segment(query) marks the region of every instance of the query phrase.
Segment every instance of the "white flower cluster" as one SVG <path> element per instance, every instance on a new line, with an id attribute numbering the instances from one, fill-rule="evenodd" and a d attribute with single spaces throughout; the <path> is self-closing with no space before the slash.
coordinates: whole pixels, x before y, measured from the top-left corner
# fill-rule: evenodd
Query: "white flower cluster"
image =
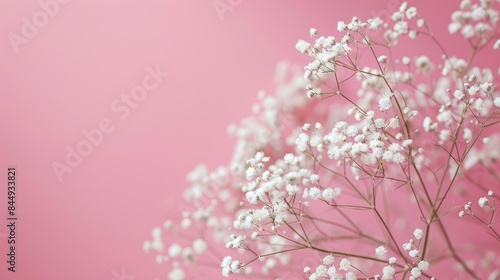
<path id="1" fill-rule="evenodd" d="M 449 24 L 448 29 L 451 34 L 459 33 L 465 38 L 469 40 L 474 39 L 478 45 L 482 45 L 486 44 L 489 36 L 497 29 L 497 23 L 499 19 L 499 14 L 497 10 L 493 9 L 491 0 L 482 0 L 478 3 L 474 3 L 470 0 L 462 0 L 460 6 L 460 10 L 454 12 L 451 16 L 452 22 Z"/>
<path id="2" fill-rule="evenodd" d="M 493 218 L 496 212 L 495 199 L 495 197 L 494 192 L 490 190 L 487 194 L 487 197 L 480 197 L 478 200 L 478 206 L 486 210 L 492 210 L 492 216 Z M 475 215 L 473 211 L 472 210 L 472 202 L 468 202 L 468 203 L 464 205 L 464 210 L 460 211 L 459 213 L 459 217 L 462 217 L 468 215 Z M 488 225 L 488 223 L 484 222 L 484 224 Z M 491 224 L 491 219 L 490 222 Z"/>
<path id="3" fill-rule="evenodd" d="M 349 36 L 345 36 L 340 42 L 336 41 L 334 36 L 329 36 L 327 37 L 320 37 L 315 40 L 314 44 L 312 44 L 303 40 L 299 40 L 296 45 L 296 48 L 299 52 L 308 54 L 312 57 L 314 57 L 314 61 L 308 64 L 305 68 L 305 78 L 311 81 L 314 80 L 321 80 L 328 77 L 335 72 L 340 59 L 347 56 L 351 50 L 349 46 Z M 360 23 L 358 19 L 354 18 L 352 24 L 353 26 Z M 317 31 L 313 33 L 317 35 Z"/>
<path id="4" fill-rule="evenodd" d="M 229 273 L 239 273 L 241 269 L 241 265 L 239 261 L 235 260 L 231 260 L 233 259 L 229 256 L 226 256 L 222 261 L 221 265 L 222 269 L 222 275 L 226 277 L 227 277 L 231 274 Z"/>
<path id="5" fill-rule="evenodd" d="M 393 46 L 397 44 L 400 37 L 407 36 L 412 39 L 416 38 L 419 32 L 425 25 L 425 21 L 418 13 L 417 8 L 413 6 L 409 6 L 407 2 L 403 2 L 397 10 L 390 17 L 391 22 L 384 22 L 380 17 L 376 17 L 367 21 L 367 25 L 370 30 L 383 31 L 383 37 L 388 46 Z"/>
<path id="6" fill-rule="evenodd" d="M 157 252 L 157 263 L 171 263 L 170 279 L 186 279 L 191 272 L 187 267 L 209 255 L 220 256 L 217 262 L 226 278 L 234 274 L 244 279 L 287 278 L 305 273 L 309 279 L 398 279 L 402 275 L 409 279 L 458 278 L 485 279 L 499 274 L 500 260 L 495 253 L 479 263 L 467 254 L 461 244 L 435 240 L 452 240 L 461 233 L 447 228 L 449 224 L 462 222 L 459 217 L 470 216 L 494 238 L 499 241 L 494 190 L 486 192 L 485 186 L 497 186 L 500 182 L 496 171 L 500 168 L 500 134 L 495 128 L 500 122 L 500 94 L 492 64 L 499 63 L 493 59 L 480 68 L 474 64 L 479 52 L 499 48 L 497 2 L 490 0 L 464 1 L 453 15 L 449 29 L 450 33 L 461 33 L 472 50 L 469 56 L 451 56 L 415 8 L 405 2 L 385 21 L 378 17 L 364 21 L 354 16 L 349 22 L 338 22 L 337 26 L 340 36 L 320 36 L 315 28 L 308 30 L 312 41 L 299 40 L 295 48 L 312 59 L 301 71 L 281 63 L 276 79 L 279 88 L 275 96 L 260 92 L 251 116 L 227 129 L 237 140 L 231 163 L 211 171 L 201 165 L 187 176 L 191 186 L 183 193 L 191 207 L 184 207 L 179 225 L 166 221 L 164 229 L 154 228 L 151 241 L 144 242 L 144 250 Z M 393 48 L 426 36 L 440 53 L 398 54 Z M 199 237 L 189 242 L 166 240 L 165 232 L 175 236 L 193 234 Z M 468 202 L 458 215 L 446 215 L 455 210 L 456 201 Z M 403 233 L 410 226 L 414 228 L 411 240 Z M 490 249 L 480 244 L 474 244 L 479 253 Z M 472 212 L 475 199 L 482 211 Z M 479 234 L 473 225 L 464 229 Z M 448 268 L 451 261 L 461 269 Z M 298 261 L 306 255 L 308 263 Z M 312 259 L 320 265 L 309 266 Z"/>
<path id="7" fill-rule="evenodd" d="M 207 248 L 207 244 L 205 240 L 201 239 L 195 239 L 190 245 L 183 247 L 177 243 L 172 243 L 165 252 L 164 244 L 162 238 L 164 230 L 158 227 L 157 227 L 152 230 L 152 241 L 145 241 L 143 244 L 143 250 L 146 252 L 157 251 L 156 261 L 159 265 L 172 260 L 173 269 L 168 274 L 169 279 L 176 280 L 180 280 L 185 279 L 186 275 L 180 264 L 180 260 L 187 264 L 193 263 L 196 259 L 196 257 L 204 253 Z M 165 230 L 171 230 L 173 225 L 171 221 L 167 220 L 164 225 Z"/>
<path id="8" fill-rule="evenodd" d="M 310 267 L 304 267 L 304 273 L 309 274 L 309 280 L 329 279 L 334 280 L 340 280 L 344 279 L 349 280 L 354 280 L 358 279 L 353 271 L 348 271 L 351 266 L 351 264 L 349 260 L 345 258 L 341 259 L 341 260 L 337 268 L 335 265 L 335 259 L 333 255 L 328 255 L 323 258 L 322 264 L 318 265 L 313 271 Z M 341 275 L 341 270 L 346 271 L 343 277 L 342 273 Z"/>

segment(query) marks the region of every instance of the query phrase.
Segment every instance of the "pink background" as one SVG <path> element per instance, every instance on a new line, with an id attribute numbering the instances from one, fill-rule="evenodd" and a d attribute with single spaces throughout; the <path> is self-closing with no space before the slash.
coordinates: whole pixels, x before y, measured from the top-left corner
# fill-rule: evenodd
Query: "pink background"
<path id="1" fill-rule="evenodd" d="M 59 10 L 16 53 L 8 38 L 9 31 L 20 35 L 24 17 L 29 18 L 43 10 L 37 0 L 4 1 L 0 10 L 0 90 L 2 97 L 0 104 L 1 154 L 0 186 L 6 186 L 6 168 L 11 165 L 18 167 L 17 210 L 18 220 L 17 237 L 18 246 L 17 273 L 6 271 L 6 187 L 0 187 L 0 279 L 117 279 L 112 271 L 121 272 L 122 268 L 137 280 L 166 279 L 167 269 L 156 264 L 153 256 L 142 253 L 142 242 L 150 237 L 151 229 L 166 218 L 180 215 L 177 202 L 185 185 L 185 174 L 202 161 L 212 168 L 229 161 L 233 142 L 226 134 L 226 126 L 248 115 L 258 90 L 265 89 L 272 93 L 275 64 L 284 59 L 303 64 L 308 59 L 293 48 L 299 38 L 308 39 L 308 29 L 315 26 L 322 35 L 336 34 L 336 21 L 349 21 L 353 14 L 363 19 L 374 16 L 384 16 L 393 11 L 401 1 L 227 1 L 236 5 L 220 19 L 213 5 L 214 0 L 196 1 L 165 0 L 121 1 L 71 0 L 59 6 Z M 96 129 L 103 118 L 109 118 L 115 127 L 71 173 L 65 173 L 61 183 L 52 168 L 53 161 L 64 163 L 68 146 L 74 149 L 85 138 L 81 131 Z M 171 73 L 122 121 L 110 105 L 123 94 L 129 95 L 147 74 L 146 66 Z M 454 1 L 433 1 L 432 6 L 418 8 L 434 27 L 441 23 L 436 33 L 444 33 Z M 455 38 L 446 42 L 447 46 L 454 46 Z M 462 49 L 454 47 L 454 54 Z"/>

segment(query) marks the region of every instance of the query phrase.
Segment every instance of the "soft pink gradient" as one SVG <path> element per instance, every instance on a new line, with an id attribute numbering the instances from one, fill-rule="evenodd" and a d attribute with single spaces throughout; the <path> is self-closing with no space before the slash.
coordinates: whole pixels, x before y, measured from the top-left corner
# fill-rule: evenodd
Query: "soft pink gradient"
<path id="1" fill-rule="evenodd" d="M 17 233 L 18 250 L 17 273 L 6 271 L 6 241 L 0 240 L 0 279 L 116 279 L 113 270 L 135 276 L 136 280 L 166 279 L 167 270 L 156 264 L 153 256 L 142 253 L 142 242 L 149 238 L 151 229 L 165 219 L 180 214 L 177 205 L 185 185 L 185 174 L 201 161 L 212 167 L 225 163 L 230 159 L 233 141 L 226 135 L 226 126 L 250 114 L 250 106 L 256 99 L 256 92 L 263 88 L 272 91 L 273 75 L 276 63 L 283 59 L 302 64 L 308 59 L 294 49 L 295 41 L 308 36 L 309 27 L 316 27 L 321 34 L 327 35 L 336 29 L 337 20 L 349 21 L 353 14 L 363 19 L 393 11 L 400 1 L 358 1 L 349 3 L 345 1 L 243 1 L 220 20 L 211 1 L 164 1 L 156 0 L 134 1 L 68 1 L 28 43 L 19 46 L 19 52 L 15 53 L 6 34 L 10 32 L 20 33 L 23 17 L 31 18 L 41 8 L 36 0 L 3 2 L 0 14 L 1 53 L 0 88 L 3 98 L 0 107 L 2 136 L 0 174 L 1 185 L 6 186 L 6 170 L 10 164 L 18 167 L 17 211 L 19 219 Z M 81 130 L 96 129 L 103 118 L 109 118 L 115 126 L 72 173 L 65 173 L 60 183 L 51 166 L 54 161 L 64 162 L 67 145 L 73 148 L 84 139 Z M 171 74 L 155 89 L 123 121 L 110 107 L 113 101 L 142 83 L 147 67 L 157 66 Z M 457 1 L 433 1 L 432 5 L 418 8 L 439 34 L 445 33 L 449 15 Z M 6 187 L 0 189 L 0 235 L 6 232 Z M 445 42 L 456 55 L 465 49 L 452 39 Z M 423 51 L 426 46 L 411 45 Z"/>

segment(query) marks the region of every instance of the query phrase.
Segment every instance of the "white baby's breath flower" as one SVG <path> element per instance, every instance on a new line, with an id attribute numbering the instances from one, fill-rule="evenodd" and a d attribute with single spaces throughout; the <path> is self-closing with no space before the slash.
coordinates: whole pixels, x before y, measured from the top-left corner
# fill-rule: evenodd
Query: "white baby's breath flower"
<path id="1" fill-rule="evenodd" d="M 408 57 L 406 56 L 405 55 L 402 59 L 403 64 L 408 65 L 411 63 L 411 59 Z"/>
<path id="2" fill-rule="evenodd" d="M 412 145 L 413 141 L 412 139 L 407 139 L 403 141 L 401 145 L 404 147 L 408 147 L 408 146 Z"/>
<path id="3" fill-rule="evenodd" d="M 200 239 L 196 239 L 193 243 L 193 248 L 196 253 L 199 254 L 203 253 L 206 249 L 207 248 L 207 244 L 204 240 Z"/>
<path id="4" fill-rule="evenodd" d="M 382 63 L 386 63 L 387 61 L 387 56 L 383 55 L 382 55 L 377 58 L 378 62 Z"/>
<path id="5" fill-rule="evenodd" d="M 386 254 L 387 252 L 387 250 L 383 245 L 378 247 L 375 250 L 376 254 L 380 256 L 382 256 Z"/>
<path id="6" fill-rule="evenodd" d="M 326 265 L 332 265 L 334 262 L 334 256 L 332 255 L 328 255 L 324 257 L 323 260 L 323 264 Z"/>
<path id="7" fill-rule="evenodd" d="M 383 25 L 383 21 L 380 17 L 377 17 L 370 19 L 367 21 L 369 24 L 369 28 L 372 29 L 378 29 Z"/>
<path id="8" fill-rule="evenodd" d="M 192 249 L 187 247 L 183 249 L 182 254 L 182 259 L 183 259 L 185 263 L 192 263 L 194 260 L 194 254 Z"/>
<path id="9" fill-rule="evenodd" d="M 232 262 L 230 266 L 231 272 L 235 273 L 239 273 L 240 271 L 240 262 L 237 260 L 236 260 Z"/>
<path id="10" fill-rule="evenodd" d="M 299 40 L 295 46 L 295 47 L 299 52 L 304 53 L 308 52 L 308 51 L 310 47 L 310 43 L 307 42 L 303 40 Z"/>
<path id="11" fill-rule="evenodd" d="M 186 276 L 185 272 L 179 267 L 175 267 L 173 270 L 168 273 L 168 279 L 171 280 L 184 280 Z"/>
<path id="12" fill-rule="evenodd" d="M 331 188 L 327 188 L 323 190 L 321 194 L 322 198 L 326 201 L 331 201 L 335 197 L 335 193 L 333 189 Z"/>
<path id="13" fill-rule="evenodd" d="M 495 97 L 494 100 L 494 104 L 496 107 L 500 107 L 500 97 Z"/>
<path id="14" fill-rule="evenodd" d="M 304 152 L 307 148 L 309 140 L 309 136 L 307 134 L 303 133 L 300 133 L 295 142 L 296 145 L 298 150 Z"/>
<path id="15" fill-rule="evenodd" d="M 396 271 L 394 267 L 390 266 L 385 266 L 382 271 L 383 275 L 382 274 L 382 279 L 393 279 L 395 272 Z"/>
<path id="16" fill-rule="evenodd" d="M 425 20 L 421 18 L 420 18 L 418 19 L 417 20 L 417 27 L 418 27 L 420 28 L 424 26 L 425 22 Z"/>
<path id="17" fill-rule="evenodd" d="M 350 271 L 345 274 L 345 279 L 348 280 L 357 280 L 357 278 L 354 272 Z"/>
<path id="18" fill-rule="evenodd" d="M 310 181 L 313 183 L 318 183 L 320 178 L 319 175 L 315 174 L 311 174 L 310 177 Z"/>
<path id="19" fill-rule="evenodd" d="M 415 64 L 417 68 L 418 69 L 424 73 L 430 73 L 434 68 L 434 66 L 428 57 L 424 55 L 417 57 L 415 61 Z"/>
<path id="20" fill-rule="evenodd" d="M 417 267 L 413 267 L 415 268 L 412 268 L 410 273 L 411 275 L 410 279 L 413 280 L 414 280 L 418 279 L 421 275 L 421 270 Z"/>
<path id="21" fill-rule="evenodd" d="M 453 92 L 454 97 L 458 100 L 462 100 L 465 95 L 461 90 L 455 90 L 454 94 Z"/>
<path id="22" fill-rule="evenodd" d="M 381 97 L 379 101 L 379 110 L 383 112 L 388 110 L 392 105 L 391 100 L 391 98 L 393 94 L 394 93 L 388 92 Z"/>
<path id="23" fill-rule="evenodd" d="M 448 130 L 445 129 L 440 132 L 439 137 L 441 141 L 445 141 L 448 140 L 451 135 L 451 132 Z"/>
<path id="24" fill-rule="evenodd" d="M 472 130 L 468 128 L 465 128 L 464 131 L 463 135 L 463 139 L 466 141 L 471 141 L 472 139 Z"/>
<path id="25" fill-rule="evenodd" d="M 461 34 L 466 38 L 469 39 L 475 35 L 475 31 L 472 25 L 468 24 L 464 25 L 466 26 L 462 26 L 461 30 Z"/>
<path id="26" fill-rule="evenodd" d="M 145 253 L 149 253 L 151 251 L 152 247 L 152 243 L 149 241 L 145 241 L 143 244 L 143 250 Z"/>
<path id="27" fill-rule="evenodd" d="M 290 164 L 294 163 L 295 161 L 295 156 L 293 154 L 289 153 L 287 154 L 285 154 L 284 158 L 284 162 Z"/>
<path id="28" fill-rule="evenodd" d="M 417 257 L 419 252 L 417 249 L 414 249 L 410 251 L 409 254 L 411 257 Z"/>
<path id="29" fill-rule="evenodd" d="M 415 229 L 414 233 L 413 233 L 416 239 L 419 240 L 421 239 L 423 235 L 423 231 L 422 230 L 417 228 L 418 229 Z"/>
<path id="30" fill-rule="evenodd" d="M 169 247 L 168 251 L 168 255 L 172 258 L 173 258 L 177 257 L 182 251 L 182 247 L 179 244 L 175 243 L 174 243 Z"/>
<path id="31" fill-rule="evenodd" d="M 317 30 L 315 28 L 311 28 L 310 31 L 310 36 L 313 37 L 317 35 Z"/>
<path id="32" fill-rule="evenodd" d="M 339 267 L 340 270 L 345 270 L 349 269 L 350 265 L 350 261 L 347 259 L 343 258 L 340 262 Z"/>
<path id="33" fill-rule="evenodd" d="M 448 30 L 450 34 L 453 34 L 459 31 L 461 27 L 461 24 L 458 22 L 453 22 L 448 25 Z"/>
<path id="34" fill-rule="evenodd" d="M 426 261 L 420 261 L 418 264 L 418 266 L 419 270 L 424 271 L 428 270 L 429 266 L 429 263 Z"/>
<path id="35" fill-rule="evenodd" d="M 321 197 L 321 190 L 318 188 L 316 187 L 312 187 L 314 188 L 309 189 L 309 197 L 314 200 L 320 199 Z"/>
<path id="36" fill-rule="evenodd" d="M 500 48 L 500 39 L 497 39 L 493 45 L 493 49 L 495 50 L 499 50 Z"/>
<path id="37" fill-rule="evenodd" d="M 339 21 L 337 25 L 337 28 L 339 32 L 343 32 L 343 31 L 347 30 L 347 26 L 343 21 Z"/>
<path id="38" fill-rule="evenodd" d="M 405 14 L 408 19 L 410 19 L 414 18 L 417 14 L 417 9 L 415 7 L 411 7 L 406 10 Z"/>
<path id="39" fill-rule="evenodd" d="M 486 197 L 481 197 L 478 201 L 478 205 L 482 208 L 484 208 L 489 205 L 488 198 Z"/>

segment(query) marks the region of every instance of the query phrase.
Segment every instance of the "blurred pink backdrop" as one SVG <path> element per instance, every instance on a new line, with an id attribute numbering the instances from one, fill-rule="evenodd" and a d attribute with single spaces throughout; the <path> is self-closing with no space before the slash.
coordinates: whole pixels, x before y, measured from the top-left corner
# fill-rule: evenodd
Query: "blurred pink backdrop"
<path id="1" fill-rule="evenodd" d="M 6 186 L 7 166 L 16 166 L 18 170 L 17 207 L 17 273 L 7 272 L 6 224 L 7 208 L 6 187 L 0 188 L 0 279 L 116 279 L 143 280 L 166 279 L 167 270 L 156 264 L 153 256 L 142 253 L 142 242 L 150 237 L 151 229 L 167 218 L 179 215 L 178 202 L 186 185 L 185 175 L 201 161 L 213 168 L 230 160 L 233 141 L 227 135 L 225 127 L 249 114 L 258 90 L 265 89 L 272 93 L 275 65 L 283 59 L 302 64 L 308 59 L 293 48 L 299 38 L 308 38 L 309 27 L 316 27 L 321 35 L 335 34 L 337 20 L 349 21 L 353 14 L 363 19 L 375 16 L 386 16 L 397 8 L 402 1 L 287 1 L 209 0 L 201 1 L 157 0 L 131 1 L 26 0 L 22 1 L 3 1 L 0 10 L 0 91 L 3 99 L 0 104 L 1 154 L 0 186 Z M 102 120 L 115 129 L 105 134 L 71 172 L 62 174 L 62 182 L 52 168 L 55 161 L 65 165 L 68 148 L 76 150 L 87 139 L 82 132 L 98 129 Z M 457 1 L 433 1 L 432 5 L 416 5 L 439 34 L 445 34 L 450 12 Z M 121 98 L 144 84 L 156 86 L 141 96 L 142 101 L 126 104 Z M 445 42 L 455 55 L 464 50 L 453 38 Z M 170 73 L 155 80 L 148 67 Z M 213 3 L 231 8 L 220 14 Z M 117 106 L 128 106 L 129 114 L 119 111 Z M 30 31 L 27 21 L 39 23 Z M 18 39 L 24 31 L 33 38 Z M 412 45 L 423 53 L 425 45 Z"/>

